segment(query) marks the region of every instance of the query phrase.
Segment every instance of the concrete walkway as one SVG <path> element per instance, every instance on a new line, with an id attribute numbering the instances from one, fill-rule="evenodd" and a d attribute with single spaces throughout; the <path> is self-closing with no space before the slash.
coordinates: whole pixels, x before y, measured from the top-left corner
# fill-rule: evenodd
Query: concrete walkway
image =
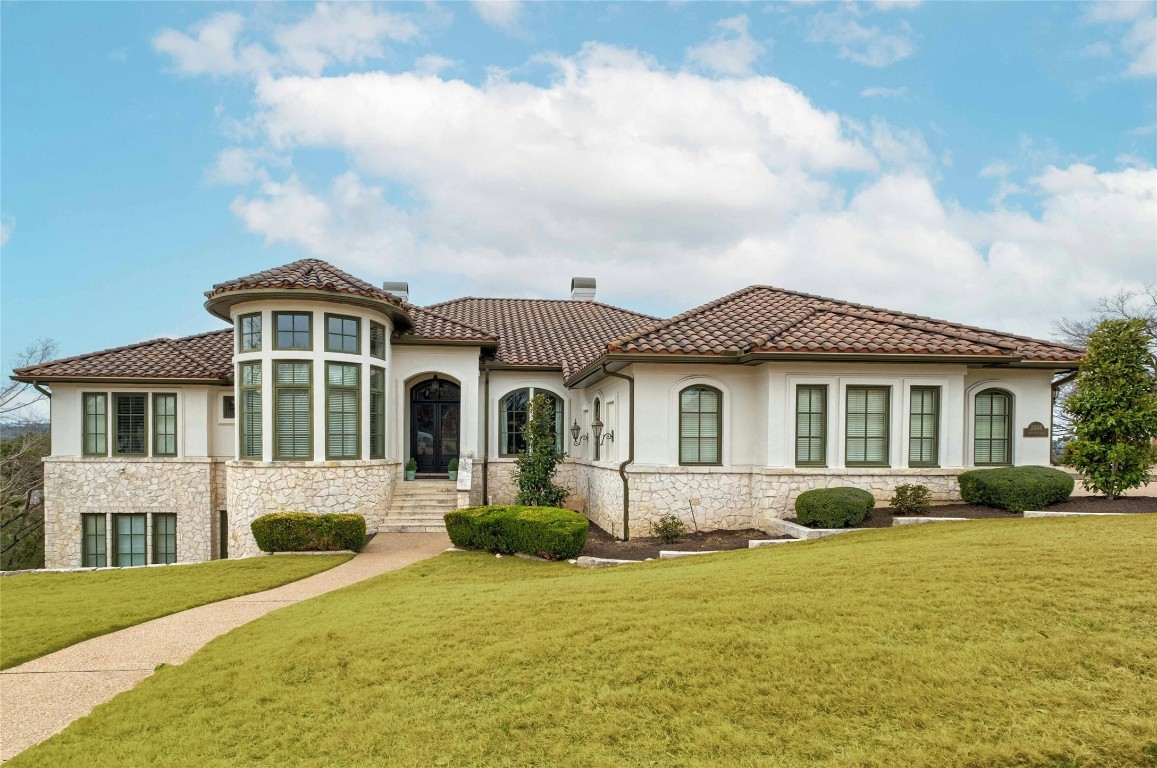
<path id="1" fill-rule="evenodd" d="M 362 552 L 348 562 L 324 572 L 273 589 L 197 607 L 82 642 L 0 673 L 0 760 L 6 760 L 49 737 L 123 691 L 129 690 L 153 673 L 158 664 L 180 664 L 214 638 L 277 609 L 434 556 L 451 545 L 445 533 L 388 533 L 376 535 Z"/>

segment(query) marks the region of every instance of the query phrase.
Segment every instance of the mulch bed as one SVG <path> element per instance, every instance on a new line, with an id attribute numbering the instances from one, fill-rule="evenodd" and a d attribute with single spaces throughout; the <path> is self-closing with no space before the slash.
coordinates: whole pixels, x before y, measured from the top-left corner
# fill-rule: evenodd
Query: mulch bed
<path id="1" fill-rule="evenodd" d="M 1068 501 L 1046 507 L 1050 511 L 1061 511 L 1107 513 L 1157 513 L 1157 497 L 1145 496 L 1129 496 L 1110 501 L 1106 497 L 1092 496 L 1073 497 Z M 1002 519 L 1023 518 L 1023 513 L 1013 513 L 1002 509 L 964 503 L 934 505 L 924 517 L 953 517 L 971 519 Z M 873 509 L 869 518 L 855 528 L 871 528 L 888 527 L 892 526 L 893 510 L 889 507 L 878 507 Z"/>
<path id="2" fill-rule="evenodd" d="M 762 539 L 791 538 L 786 536 L 771 535 L 757 529 L 748 529 L 736 531 L 711 531 L 690 533 L 681 541 L 675 544 L 662 544 L 657 537 L 634 537 L 628 541 L 618 541 L 611 534 L 591 523 L 586 544 L 579 555 L 604 558 L 640 560 L 659 557 L 660 550 L 677 551 L 702 551 L 748 549 L 749 539 Z"/>

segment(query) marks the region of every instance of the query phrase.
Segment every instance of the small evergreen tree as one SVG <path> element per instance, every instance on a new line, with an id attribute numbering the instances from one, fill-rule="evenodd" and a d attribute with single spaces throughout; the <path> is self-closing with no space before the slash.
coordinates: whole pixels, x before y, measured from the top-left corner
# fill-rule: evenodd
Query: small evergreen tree
<path id="1" fill-rule="evenodd" d="M 1075 438 L 1066 446 L 1066 456 L 1082 476 L 1084 486 L 1114 499 L 1127 489 L 1139 487 L 1149 481 L 1151 469 L 1157 457 L 1152 441 L 1157 434 L 1157 376 L 1153 369 L 1144 320 L 1135 319 L 1102 321 L 1090 336 L 1087 354 L 1081 363 L 1074 392 L 1068 399 L 1066 407 L 1072 418 Z"/>
<path id="2" fill-rule="evenodd" d="M 528 419 L 521 431 L 527 449 L 516 457 L 514 479 L 518 487 L 516 505 L 558 507 L 564 502 L 569 493 L 568 489 L 555 485 L 553 481 L 557 465 L 565 455 L 556 447 L 556 438 L 552 433 L 555 417 L 553 404 L 545 395 L 537 394 L 530 401 L 528 408 Z"/>

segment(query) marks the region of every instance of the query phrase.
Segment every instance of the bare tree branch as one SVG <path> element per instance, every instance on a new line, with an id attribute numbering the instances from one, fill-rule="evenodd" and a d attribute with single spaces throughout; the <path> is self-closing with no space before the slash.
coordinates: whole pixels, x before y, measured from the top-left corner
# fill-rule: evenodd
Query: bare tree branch
<path id="1" fill-rule="evenodd" d="M 0 423 L 18 423 L 24 415 L 20 412 L 43 400 L 44 396 L 29 383 L 9 381 L 0 388 Z M 31 343 L 15 355 L 10 362 L 13 369 L 28 367 L 52 360 L 58 355 L 59 345 L 54 339 L 45 338 Z"/>

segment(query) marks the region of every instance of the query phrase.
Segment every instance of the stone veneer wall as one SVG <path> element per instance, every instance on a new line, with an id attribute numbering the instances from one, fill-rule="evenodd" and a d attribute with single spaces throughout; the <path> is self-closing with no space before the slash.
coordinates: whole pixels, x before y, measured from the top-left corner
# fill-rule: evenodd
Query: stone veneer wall
<path id="1" fill-rule="evenodd" d="M 400 462 L 385 460 L 320 462 L 264 462 L 228 461 L 228 500 L 229 522 L 228 543 L 230 557 L 242 557 L 260 554 L 252 535 L 250 524 L 255 518 L 268 513 L 287 511 L 322 513 L 353 513 L 365 516 L 368 531 L 374 531 L 382 524 L 392 499 L 394 485 L 400 471 Z"/>
<path id="2" fill-rule="evenodd" d="M 515 466 L 513 457 L 512 458 L 490 459 L 488 463 L 488 496 L 491 504 L 513 504 L 517 494 L 517 488 L 513 477 Z M 578 468 L 573 460 L 565 460 L 557 466 L 554 482 L 572 491 L 563 504 L 568 508 L 581 510 L 583 499 L 579 486 Z M 478 476 L 481 477 L 481 467 L 478 465 Z"/>
<path id="3" fill-rule="evenodd" d="M 44 460 L 45 492 L 45 564 L 48 569 L 81 566 L 81 514 L 130 514 L 173 513 L 177 514 L 177 557 L 179 562 L 203 561 L 212 558 L 212 532 L 211 523 L 215 472 L 213 459 L 164 459 L 49 457 Z M 152 519 L 150 515 L 147 530 L 148 561 L 152 560 Z M 109 562 L 111 566 L 113 528 L 110 520 L 107 531 Z"/>

